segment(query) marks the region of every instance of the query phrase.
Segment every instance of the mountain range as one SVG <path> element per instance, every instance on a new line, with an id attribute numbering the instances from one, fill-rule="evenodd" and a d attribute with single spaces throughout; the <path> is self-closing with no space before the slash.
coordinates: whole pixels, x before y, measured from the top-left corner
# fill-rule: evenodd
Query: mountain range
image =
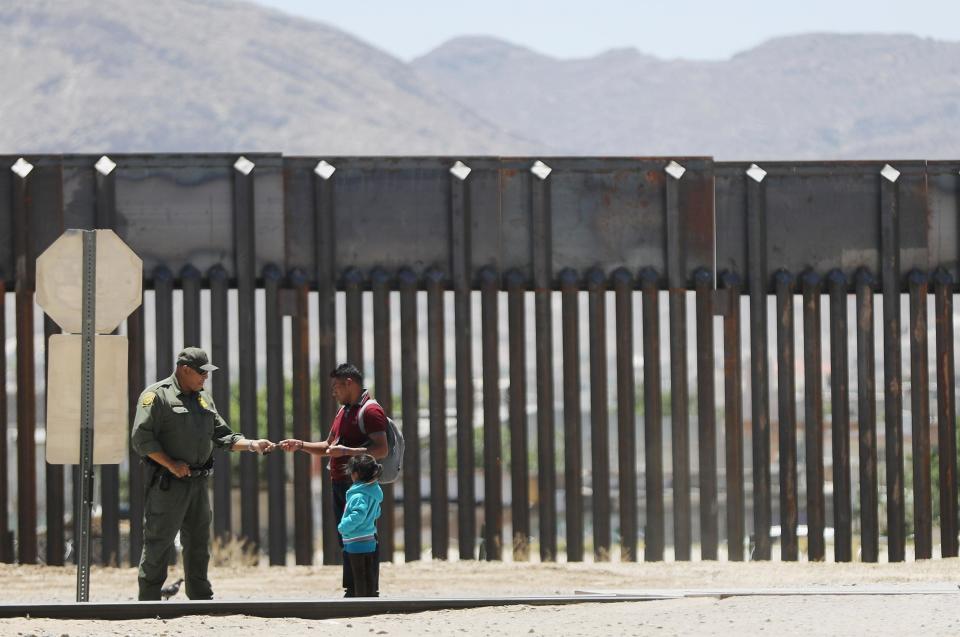
<path id="1" fill-rule="evenodd" d="M 722 61 L 663 60 L 632 49 L 615 49 L 587 59 L 559 59 L 490 37 L 458 37 L 411 61 L 403 61 L 334 27 L 252 4 L 225 0 L 36 0 L 0 5 L 0 116 L 0 153 L 61 152 L 275 152 L 316 155 L 710 155 L 722 160 L 953 158 L 960 147 L 960 44 L 902 35 L 800 35 L 774 39 Z"/>

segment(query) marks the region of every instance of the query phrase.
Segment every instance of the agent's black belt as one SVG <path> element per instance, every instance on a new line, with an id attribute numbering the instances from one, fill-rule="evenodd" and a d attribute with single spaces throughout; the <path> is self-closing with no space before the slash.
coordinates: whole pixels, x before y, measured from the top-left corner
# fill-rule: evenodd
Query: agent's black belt
<path id="1" fill-rule="evenodd" d="M 165 469 L 162 472 L 159 479 L 159 489 L 166 492 L 169 488 L 171 479 L 177 479 L 186 480 L 211 476 L 213 475 L 213 469 L 191 468 L 190 474 L 181 478 L 176 478 L 172 473 Z"/>

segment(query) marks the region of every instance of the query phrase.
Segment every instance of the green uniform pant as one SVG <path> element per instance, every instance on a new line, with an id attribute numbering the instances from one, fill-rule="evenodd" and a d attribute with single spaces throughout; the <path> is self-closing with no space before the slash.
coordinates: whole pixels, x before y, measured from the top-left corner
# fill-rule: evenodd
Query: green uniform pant
<path id="1" fill-rule="evenodd" d="M 180 531 L 186 595 L 191 599 L 212 599 L 212 588 L 207 576 L 208 570 L 211 515 L 206 477 L 176 479 L 170 476 L 168 490 L 161 489 L 161 481 L 157 480 L 148 490 L 145 501 L 143 550 L 139 567 L 139 600 L 160 600 L 162 587 L 167 575 L 168 556 L 173 547 L 176 535 Z"/>

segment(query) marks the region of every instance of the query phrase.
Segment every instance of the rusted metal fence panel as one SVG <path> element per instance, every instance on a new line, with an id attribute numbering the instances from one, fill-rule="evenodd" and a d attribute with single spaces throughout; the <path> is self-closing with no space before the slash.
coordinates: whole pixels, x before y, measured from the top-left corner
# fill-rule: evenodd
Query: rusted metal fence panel
<path id="1" fill-rule="evenodd" d="M 795 352 L 794 329 L 794 276 L 780 269 L 774 276 L 776 293 L 778 396 L 779 418 L 779 453 L 781 541 L 781 561 L 794 561 L 798 560 L 798 488 L 797 477 Z"/>
<path id="2" fill-rule="evenodd" d="M 500 378 L 499 345 L 499 298 L 500 276 L 494 269 L 488 267 L 482 269 L 479 274 L 482 310 L 481 315 L 483 399 L 483 454 L 484 494 L 483 553 L 487 560 L 502 560 L 503 527 L 502 510 L 502 451 L 500 405 L 501 401 L 499 382 Z"/>
<path id="3" fill-rule="evenodd" d="M 836 268 L 827 274 L 830 302 L 830 334 L 831 424 L 834 524 L 834 555 L 837 562 L 852 561 L 852 511 L 850 441 L 850 399 L 848 359 L 849 343 L 848 323 L 849 279 Z"/>
<path id="4" fill-rule="evenodd" d="M 309 302 L 309 282 L 303 270 L 296 268 L 289 274 L 289 280 L 294 296 L 294 303 L 290 337 L 292 360 L 292 384 L 293 437 L 302 440 L 313 439 L 312 425 L 310 349 Z M 308 565 L 313 564 L 314 544 L 314 525 L 313 521 L 314 499 L 302 494 L 311 494 L 310 458 L 307 454 L 297 454 L 294 458 L 294 493 L 298 495 L 293 500 L 295 564 Z M 387 415 L 392 413 L 391 401 L 382 399 Z"/>
<path id="5" fill-rule="evenodd" d="M 267 438 L 277 441 L 287 438 L 284 414 L 283 339 L 282 313 L 280 291 L 283 274 L 276 265 L 268 265 L 262 273 L 265 289 L 265 314 L 267 417 Z M 268 490 L 268 516 L 270 532 L 268 536 L 268 556 L 271 565 L 286 565 L 287 547 L 286 484 L 285 460 L 280 452 L 266 457 Z"/>
<path id="6" fill-rule="evenodd" d="M 810 270 L 800 276 L 803 299 L 804 395 L 804 449 L 805 453 L 808 529 L 808 553 L 811 561 L 823 561 L 825 557 L 825 510 L 823 444 L 823 409 L 821 319 L 820 301 L 821 297 L 821 281 L 819 276 Z"/>
<path id="7" fill-rule="evenodd" d="M 936 371 L 937 385 L 939 466 L 940 478 L 939 486 L 941 523 L 941 544 L 943 557 L 956 557 L 958 552 L 957 481 L 957 459 L 955 375 L 953 344 L 953 304 L 952 299 L 953 279 L 945 269 L 938 269 L 934 275 L 936 339 Z"/>
<path id="8" fill-rule="evenodd" d="M 697 393 L 698 433 L 698 459 L 700 503 L 701 558 L 715 561 L 718 557 L 719 531 L 718 513 L 716 416 L 714 369 L 714 349 L 713 317 L 714 311 L 712 274 L 707 269 L 699 269 L 694 276 L 696 292 Z"/>
<path id="9" fill-rule="evenodd" d="M 908 275 L 909 294 L 910 338 L 912 426 L 914 525 L 915 558 L 920 559 L 932 558 L 932 514 L 930 426 L 927 317 L 928 277 L 922 272 L 915 270 Z"/>
<path id="10" fill-rule="evenodd" d="M 432 558 L 447 560 L 449 545 L 449 519 L 447 465 L 447 394 L 445 385 L 444 300 L 445 277 L 439 269 L 431 269 L 426 273 L 427 287 L 427 312 L 429 399 L 429 413 L 431 520 L 431 536 Z"/>
<path id="11" fill-rule="evenodd" d="M 557 537 L 555 435 L 554 368 L 551 294 L 553 274 L 552 269 L 552 239 L 550 197 L 552 190 L 547 182 L 550 173 L 541 169 L 529 185 L 530 199 L 530 226 L 533 269 L 537 416 L 537 447 L 540 559 L 544 561 L 555 560 L 557 552 Z"/>
<path id="12" fill-rule="evenodd" d="M 598 269 L 591 269 L 586 276 L 588 294 L 590 381 L 591 462 L 594 523 L 594 556 L 596 560 L 608 560 L 611 546 L 611 518 L 609 448 L 609 392 L 607 372 L 606 301 L 606 282 L 603 272 Z M 575 446 L 579 454 L 579 446 L 573 442 L 581 439 L 567 437 L 566 446 Z M 566 471 L 581 469 L 579 463 Z"/>
<path id="13" fill-rule="evenodd" d="M 858 393 L 858 437 L 859 445 L 862 560 L 866 562 L 877 562 L 879 558 L 879 544 L 877 442 L 874 306 L 872 287 L 875 280 L 865 268 L 857 272 L 855 279 L 856 284 Z"/>
<path id="14" fill-rule="evenodd" d="M 663 561 L 665 546 L 663 444 L 663 420 L 662 403 L 659 304 L 658 298 L 659 276 L 650 268 L 646 268 L 640 276 L 643 297 L 642 320 L 644 368 L 643 372 L 645 463 L 645 477 L 647 512 L 645 528 L 645 561 Z"/>
<path id="15" fill-rule="evenodd" d="M 723 321 L 724 395 L 724 430 L 726 473 L 726 523 L 728 558 L 732 561 L 744 561 L 745 515 L 745 497 L 743 447 L 743 403 L 740 304 L 741 282 L 737 274 L 727 271 L 720 277 L 725 309 Z"/>
<path id="16" fill-rule="evenodd" d="M 227 271 L 221 265 L 215 265 L 208 272 L 210 294 L 211 356 L 219 368 L 210 381 L 213 398 L 219 409 L 224 411 L 229 417 L 231 401 L 231 368 L 230 363 L 228 289 L 229 283 Z M 233 477 L 230 459 L 218 459 L 213 481 L 213 526 L 214 536 L 224 543 L 232 534 L 232 501 L 231 497 Z"/>
<path id="17" fill-rule="evenodd" d="M 529 545 L 531 537 L 529 494 L 527 391 L 526 317 L 524 292 L 526 279 L 518 270 L 512 269 L 505 276 L 508 298 L 508 310 L 509 388 L 508 392 L 510 441 L 511 511 L 513 558 L 518 561 L 529 560 Z"/>
<path id="18" fill-rule="evenodd" d="M 392 364 L 389 293 L 391 283 L 389 274 L 381 268 L 376 268 L 371 273 L 371 282 L 373 295 L 374 392 L 388 417 L 393 417 Z M 382 515 L 378 523 L 378 530 L 381 543 L 380 548 L 380 556 L 383 561 L 392 561 L 394 553 L 395 501 L 394 488 L 393 484 L 384 484 L 383 491 Z M 309 362 L 305 360 L 306 372 L 300 376 L 305 379 L 304 386 L 307 392 L 309 387 Z M 307 316 L 304 312 L 304 338 L 309 338 Z M 303 434 L 300 438 L 309 437 L 309 427 L 305 427 Z M 307 283 L 303 281 L 303 294 L 306 299 Z M 308 348 L 304 345 L 304 358 L 307 358 Z M 309 401 L 305 401 L 305 410 L 309 410 Z M 309 475 L 305 472 L 304 483 L 308 481 Z M 297 372 L 293 372 L 296 383 Z M 295 417 L 295 424 L 300 420 Z"/>
<path id="19" fill-rule="evenodd" d="M 563 377 L 564 451 L 564 459 L 567 557 L 569 561 L 582 561 L 584 553 L 583 487 L 582 446 L 570 442 L 583 440 L 582 427 L 580 334 L 579 290 L 580 285 L 576 271 L 567 268 L 559 274 L 562 300 L 562 343 Z M 596 547 L 603 546 L 602 534 L 604 527 L 609 538 L 609 520 L 603 520 L 595 497 L 593 505 L 594 515 L 594 543 Z M 599 480 L 595 469 L 593 475 L 594 485 Z M 594 489 L 595 496 L 600 496 L 598 489 Z"/>
<path id="20" fill-rule="evenodd" d="M 256 348 L 257 336 L 255 323 L 256 249 L 257 235 L 255 225 L 257 216 L 254 201 L 254 181 L 246 164 L 244 169 L 237 169 L 232 176 L 233 250 L 233 269 L 237 283 L 238 313 L 238 333 L 244 345 L 239 351 L 239 422 L 234 425 L 246 438 L 258 439 L 257 406 L 257 373 Z M 248 495 L 240 500 L 241 537 L 253 547 L 260 547 L 259 508 L 259 478 L 256 459 L 250 454 L 243 454 L 240 459 L 240 474 L 241 492 Z"/>
<path id="21" fill-rule="evenodd" d="M 410 269 L 402 269 L 398 275 L 400 294 L 400 333 L 402 392 L 402 418 L 404 439 L 411 441 L 405 448 L 405 456 L 403 460 L 403 489 L 404 555 L 406 561 L 418 560 L 421 556 L 420 452 L 417 444 L 420 439 L 419 428 L 419 375 L 418 370 L 416 293 L 417 277 Z"/>
<path id="22" fill-rule="evenodd" d="M 637 514 L 638 507 L 637 470 L 636 407 L 634 356 L 634 322 L 633 318 L 634 278 L 626 268 L 617 268 L 612 276 L 615 293 L 616 336 L 618 473 L 619 491 L 619 512 L 622 561 L 636 561 L 638 541 Z"/>

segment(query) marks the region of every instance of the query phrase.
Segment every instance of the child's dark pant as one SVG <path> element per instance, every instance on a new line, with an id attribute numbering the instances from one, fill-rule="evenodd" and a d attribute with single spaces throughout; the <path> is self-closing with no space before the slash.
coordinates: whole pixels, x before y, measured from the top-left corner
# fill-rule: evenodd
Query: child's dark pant
<path id="1" fill-rule="evenodd" d="M 354 596 L 359 597 L 377 597 L 379 586 L 379 563 L 376 550 L 368 553 L 349 553 L 349 564 L 353 575 Z"/>

